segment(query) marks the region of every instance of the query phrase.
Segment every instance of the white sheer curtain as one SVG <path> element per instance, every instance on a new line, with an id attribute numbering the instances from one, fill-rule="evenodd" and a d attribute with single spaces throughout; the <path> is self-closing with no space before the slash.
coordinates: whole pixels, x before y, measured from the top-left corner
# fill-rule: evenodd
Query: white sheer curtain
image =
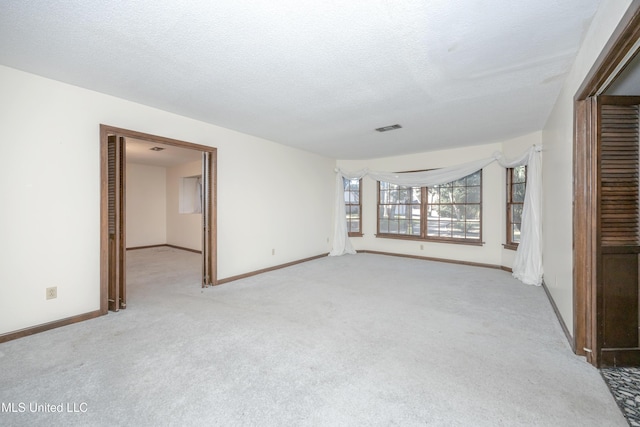
<path id="1" fill-rule="evenodd" d="M 349 173 L 336 168 L 336 190 L 335 210 L 334 231 L 333 248 L 329 255 L 332 256 L 338 256 L 346 254 L 355 254 L 356 252 L 353 248 L 349 239 L 346 218 L 346 210 L 344 196 L 344 186 L 343 179 L 359 179 L 368 173 L 364 170 L 353 173 Z"/>
<path id="2" fill-rule="evenodd" d="M 527 178 L 521 228 L 521 239 L 513 265 L 513 275 L 524 283 L 532 285 L 540 285 L 542 281 L 542 258 L 541 191 L 541 147 L 533 146 L 518 158 L 510 162 L 506 161 L 501 153 L 497 152 L 493 157 L 479 160 L 455 166 L 428 171 L 404 173 L 380 172 L 364 170 L 350 173 L 336 168 L 336 187 L 335 220 L 333 249 L 329 255 L 334 256 L 357 253 L 352 246 L 348 236 L 345 209 L 343 179 L 359 179 L 367 175 L 376 180 L 407 186 L 430 186 L 443 184 L 454 181 L 469 175 L 485 167 L 495 161 L 505 168 L 527 165 Z"/>
<path id="3" fill-rule="evenodd" d="M 522 216 L 520 240 L 512 268 L 514 277 L 529 285 L 541 285 L 543 276 L 542 253 L 542 183 L 541 146 L 533 146 L 519 158 L 509 162 L 505 161 L 502 155 L 498 156 L 498 161 L 501 166 L 509 168 L 523 165 L 527 165 L 527 178 Z"/>

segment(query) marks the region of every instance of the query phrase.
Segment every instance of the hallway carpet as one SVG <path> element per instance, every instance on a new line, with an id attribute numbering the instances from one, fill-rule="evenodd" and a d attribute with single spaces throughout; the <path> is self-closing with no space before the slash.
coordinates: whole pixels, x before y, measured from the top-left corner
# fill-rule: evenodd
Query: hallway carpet
<path id="1" fill-rule="evenodd" d="M 327 257 L 203 290 L 199 286 L 199 255 L 166 247 L 128 252 L 128 309 L 103 317 L 0 344 L 0 426 L 126 425 L 295 426 L 625 426 L 626 422 L 598 371 L 571 351 L 542 288 L 523 285 L 505 271 L 370 254 Z M 61 413 L 46 410 L 48 405 L 63 409 Z"/>

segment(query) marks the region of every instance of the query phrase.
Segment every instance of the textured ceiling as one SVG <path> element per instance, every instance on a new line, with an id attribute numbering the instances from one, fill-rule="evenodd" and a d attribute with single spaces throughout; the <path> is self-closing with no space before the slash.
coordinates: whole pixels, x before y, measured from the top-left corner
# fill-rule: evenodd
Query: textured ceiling
<path id="1" fill-rule="evenodd" d="M 0 64 L 55 79 L 336 158 L 369 158 L 494 142 L 542 129 L 600 0 L 376 0 L 252 0 L 140 0 L 133 2 L 105 0 L 53 0 L 41 1 L 3 0 L 0 4 Z M 374 128 L 400 123 L 403 129 L 378 134 Z"/>
<path id="2" fill-rule="evenodd" d="M 202 152 L 195 150 L 168 145 L 139 140 L 131 138 L 126 138 L 126 159 L 127 163 L 133 163 L 166 167 L 170 167 L 191 162 L 200 161 L 202 157 Z M 151 149 L 155 147 L 162 148 L 162 150 L 156 151 Z"/>

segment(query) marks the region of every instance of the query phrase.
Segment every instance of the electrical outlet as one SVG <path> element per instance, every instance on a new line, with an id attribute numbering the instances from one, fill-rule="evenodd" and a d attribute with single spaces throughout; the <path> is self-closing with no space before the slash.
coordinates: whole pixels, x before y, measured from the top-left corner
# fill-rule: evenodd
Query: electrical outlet
<path id="1" fill-rule="evenodd" d="M 424 246 L 422 243 L 420 246 L 420 250 L 424 250 Z"/>
<path id="2" fill-rule="evenodd" d="M 275 255 L 275 249 L 276 248 L 272 249 L 272 255 Z"/>
<path id="3" fill-rule="evenodd" d="M 46 288 L 46 299 L 48 300 L 57 298 L 57 286 L 53 286 L 55 287 L 50 287 Z"/>

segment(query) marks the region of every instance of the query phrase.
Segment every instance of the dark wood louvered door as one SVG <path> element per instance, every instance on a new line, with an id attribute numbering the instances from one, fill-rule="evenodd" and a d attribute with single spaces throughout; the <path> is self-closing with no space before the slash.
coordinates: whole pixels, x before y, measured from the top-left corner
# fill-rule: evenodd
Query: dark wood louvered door
<path id="1" fill-rule="evenodd" d="M 125 179 L 126 163 L 125 138 L 117 135 L 108 135 L 107 150 L 108 172 L 108 291 L 108 310 L 115 311 L 126 308 L 126 266 L 125 199 Z"/>
<path id="2" fill-rule="evenodd" d="M 638 302 L 639 294 L 638 257 L 640 252 L 639 213 L 639 151 L 638 142 L 640 97 L 600 96 L 595 100 L 598 124 L 598 187 L 597 280 L 597 345 L 599 366 L 621 366 L 640 365 L 639 320 Z"/>
<path id="3" fill-rule="evenodd" d="M 215 184 L 213 178 L 214 170 L 215 152 L 203 151 L 202 154 L 202 217 L 202 287 L 206 287 L 214 285 L 216 274 L 214 258 L 216 258 L 213 231 L 214 218 L 215 212 L 213 199 L 215 192 L 212 188 Z"/>

